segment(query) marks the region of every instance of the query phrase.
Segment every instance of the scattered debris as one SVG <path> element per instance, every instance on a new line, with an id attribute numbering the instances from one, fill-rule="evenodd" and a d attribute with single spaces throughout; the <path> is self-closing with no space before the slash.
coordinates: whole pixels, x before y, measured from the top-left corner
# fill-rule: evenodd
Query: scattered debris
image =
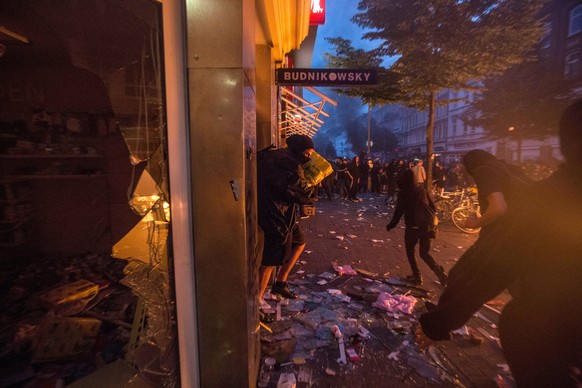
<path id="1" fill-rule="evenodd" d="M 273 333 L 262 331 L 261 342 L 263 357 L 268 356 L 276 358 L 277 364 L 273 371 L 269 386 L 287 381 L 288 374 L 293 374 L 299 386 L 304 386 L 332 384 L 334 376 L 341 378 L 357 375 L 369 367 L 371 359 L 376 359 L 371 365 L 380 365 L 379 360 L 393 369 L 390 373 L 407 384 L 437 384 L 442 381 L 459 387 L 463 386 L 456 374 L 457 368 L 435 345 L 422 350 L 415 346 L 415 330 L 418 325 L 417 316 L 424 311 L 424 303 L 417 303 L 435 297 L 430 285 L 426 289 L 392 276 L 402 271 L 397 262 L 390 267 L 390 272 L 373 265 L 363 257 L 356 259 L 346 257 L 348 253 L 337 252 L 335 258 L 322 267 L 320 251 L 316 251 L 317 259 L 308 263 L 292 275 L 289 283 L 301 297 L 280 304 L 281 319 L 271 326 Z M 380 237 L 385 228 L 377 228 L 378 234 L 364 234 L 375 225 L 355 222 L 351 215 L 349 229 L 332 230 L 318 235 L 331 249 L 358 249 L 358 244 L 386 248 L 387 240 Z M 466 340 L 476 344 L 485 338 L 477 331 L 466 328 Z M 397 248 L 401 238 L 395 238 L 387 243 L 402 254 Z M 476 314 L 475 318 L 486 322 L 487 315 Z M 352 231 L 362 227 L 357 235 L 368 237 L 358 239 Z M 361 221 L 369 211 L 364 208 L 359 216 Z M 347 218 L 337 213 L 337 221 Z M 439 252 L 442 245 L 435 247 L 435 252 Z M 374 222 L 375 217 L 370 217 L 369 222 Z"/>
<path id="2" fill-rule="evenodd" d="M 281 373 L 277 384 L 277 388 L 295 388 L 296 386 L 296 381 L 295 374 L 293 373 Z"/>
<path id="3" fill-rule="evenodd" d="M 0 386 L 51 386 L 67 384 L 86 377 L 105 365 L 124 359 L 130 340 L 137 303 L 137 299 L 130 289 L 121 283 L 124 276 L 123 270 L 127 262 L 104 255 L 89 254 L 69 257 L 38 257 L 33 261 L 9 269 L 5 267 L 0 272 L 0 288 L 5 291 L 0 302 L 0 318 L 2 325 L 0 332 Z"/>
<path id="4" fill-rule="evenodd" d="M 337 262 L 332 262 L 332 266 L 336 272 L 340 275 L 349 275 L 354 276 L 358 274 L 349 264 L 339 265 L 338 266 Z"/>
<path id="5" fill-rule="evenodd" d="M 328 376 L 335 376 L 336 374 L 336 373 L 333 369 L 329 368 L 325 368 L 327 369 L 325 371 Z"/>
<path id="6" fill-rule="evenodd" d="M 499 338 L 494 336 L 490 334 L 483 328 L 480 327 L 476 329 L 486 338 L 490 340 L 495 344 L 501 349 L 501 343 Z"/>
<path id="7" fill-rule="evenodd" d="M 374 308 L 375 307 L 390 312 L 400 312 L 406 314 L 412 314 L 415 305 L 417 301 L 414 297 L 402 295 L 393 295 L 383 292 L 378 295 L 378 300 L 372 304 Z"/>

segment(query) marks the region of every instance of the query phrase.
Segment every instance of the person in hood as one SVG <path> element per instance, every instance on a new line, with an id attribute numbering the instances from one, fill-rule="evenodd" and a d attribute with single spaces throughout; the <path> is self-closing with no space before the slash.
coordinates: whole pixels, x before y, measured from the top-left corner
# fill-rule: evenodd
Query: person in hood
<path id="1" fill-rule="evenodd" d="M 314 142 L 306 135 L 292 135 L 286 139 L 287 147 L 259 152 L 258 161 L 258 220 L 260 228 L 264 235 L 264 242 L 262 262 L 259 272 L 260 281 L 259 294 L 259 301 L 262 301 L 273 270 L 279 267 L 275 282 L 271 289 L 271 293 L 280 295 L 286 298 L 296 299 L 298 295 L 291 291 L 287 284 L 287 278 L 293 266 L 305 248 L 305 241 L 297 221 L 298 206 L 302 204 L 309 204 L 313 202 L 313 190 L 304 174 L 304 165 L 309 159 L 314 150 Z"/>
<path id="2" fill-rule="evenodd" d="M 449 284 L 441 299 L 448 293 L 446 306 L 431 309 L 420 317 L 421 328 L 417 332 L 417 343 L 422 347 L 428 346 L 430 340 L 449 339 L 449 332 L 462 326 L 482 305 L 510 287 L 513 299 L 503 308 L 499 324 L 499 331 L 503 353 L 518 387 L 580 387 L 582 383 L 582 297 L 582 216 L 582 98 L 567 107 L 560 120 L 559 129 L 561 150 L 566 162 L 549 178 L 531 184 L 515 203 L 509 206 L 502 225 L 480 249 L 483 257 L 461 281 Z"/>
<path id="3" fill-rule="evenodd" d="M 398 184 L 399 191 L 393 216 L 390 222 L 386 227 L 387 231 L 391 231 L 396 227 L 403 215 L 405 222 L 405 232 L 404 236 L 406 255 L 413 274 L 406 277 L 407 281 L 413 284 L 418 285 L 422 284 L 422 278 L 415 255 L 415 246 L 419 244 L 419 254 L 422 259 L 435 274 L 444 287 L 448 279 L 443 267 L 437 263 L 430 253 L 431 249 L 431 242 L 436 236 L 431 233 L 431 229 L 428 224 L 420 225 L 416 215 L 417 207 L 426 205 L 435 211 L 436 209 L 432 200 L 425 187 L 415 183 L 414 173 L 410 170 L 407 170 L 399 177 Z"/>

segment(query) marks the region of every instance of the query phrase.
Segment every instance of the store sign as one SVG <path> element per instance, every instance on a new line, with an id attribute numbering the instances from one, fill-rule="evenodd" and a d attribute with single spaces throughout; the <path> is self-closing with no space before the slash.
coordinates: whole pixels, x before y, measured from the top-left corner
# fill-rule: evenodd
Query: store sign
<path id="1" fill-rule="evenodd" d="M 285 68 L 283 69 L 278 69 L 276 76 L 277 84 L 282 85 L 324 86 L 339 86 L 362 85 L 373 85 L 377 84 L 377 75 L 376 70 L 368 69 L 319 69 L 297 68 Z"/>
<path id="2" fill-rule="evenodd" d="M 321 25 L 325 23 L 325 0 L 311 0 L 311 7 L 310 20 L 309 25 Z"/>

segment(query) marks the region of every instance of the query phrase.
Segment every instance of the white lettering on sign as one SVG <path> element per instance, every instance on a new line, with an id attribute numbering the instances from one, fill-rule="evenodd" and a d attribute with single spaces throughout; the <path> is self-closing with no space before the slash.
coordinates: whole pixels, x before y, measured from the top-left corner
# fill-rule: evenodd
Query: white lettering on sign
<path id="1" fill-rule="evenodd" d="M 284 72 L 283 77 L 284 81 L 303 81 L 307 80 L 314 81 L 337 81 L 335 80 L 344 81 L 356 81 L 361 82 L 365 80 L 368 81 L 370 77 L 370 73 L 337 73 L 333 72 L 329 73 L 309 72 L 292 72 L 294 73 Z"/>
<path id="2" fill-rule="evenodd" d="M 324 11 L 323 6 L 322 8 L 319 0 L 311 0 L 311 9 L 312 13 L 321 13 Z"/>
<path id="3" fill-rule="evenodd" d="M 288 69 L 281 69 L 279 72 L 278 81 L 282 83 L 309 84 L 368 84 L 375 83 L 375 75 L 374 71 L 356 70 L 328 70 Z"/>

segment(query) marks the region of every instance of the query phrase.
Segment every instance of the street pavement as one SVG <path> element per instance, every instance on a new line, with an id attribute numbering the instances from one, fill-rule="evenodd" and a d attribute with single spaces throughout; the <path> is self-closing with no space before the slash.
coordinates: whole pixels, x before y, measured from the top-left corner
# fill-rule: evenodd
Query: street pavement
<path id="1" fill-rule="evenodd" d="M 384 204 L 384 197 L 363 192 L 361 202 L 320 198 L 316 205 L 316 215 L 299 221 L 307 242 L 305 250 L 289 277 L 290 288 L 301 296 L 293 301 L 265 298 L 276 321 L 261 330 L 261 339 L 263 371 L 258 386 L 284 386 L 285 379 L 295 380 L 298 387 L 348 387 L 453 386 L 480 387 L 513 386 L 499 346 L 497 326 L 500 308 L 509 298 L 504 293 L 483 307 L 451 341 L 442 341 L 422 350 L 416 346 L 414 333 L 418 316 L 425 310 L 424 301 L 436 302 L 443 288 L 428 266 L 418 257 L 419 266 L 424 279 L 424 284 L 416 288 L 400 281 L 411 273 L 404 247 L 404 220 L 388 233 L 385 228 L 393 213 L 393 208 Z M 476 240 L 477 236 L 463 233 L 448 222 L 439 224 L 439 236 L 433 243 L 431 254 L 446 270 L 450 269 L 465 250 Z M 412 310 L 404 308 L 400 311 L 383 308 L 377 301 L 380 296 L 394 298 L 406 307 L 414 306 Z M 264 366 L 265 360 L 276 365 L 270 367 Z M 340 331 L 342 337 L 333 336 Z"/>

